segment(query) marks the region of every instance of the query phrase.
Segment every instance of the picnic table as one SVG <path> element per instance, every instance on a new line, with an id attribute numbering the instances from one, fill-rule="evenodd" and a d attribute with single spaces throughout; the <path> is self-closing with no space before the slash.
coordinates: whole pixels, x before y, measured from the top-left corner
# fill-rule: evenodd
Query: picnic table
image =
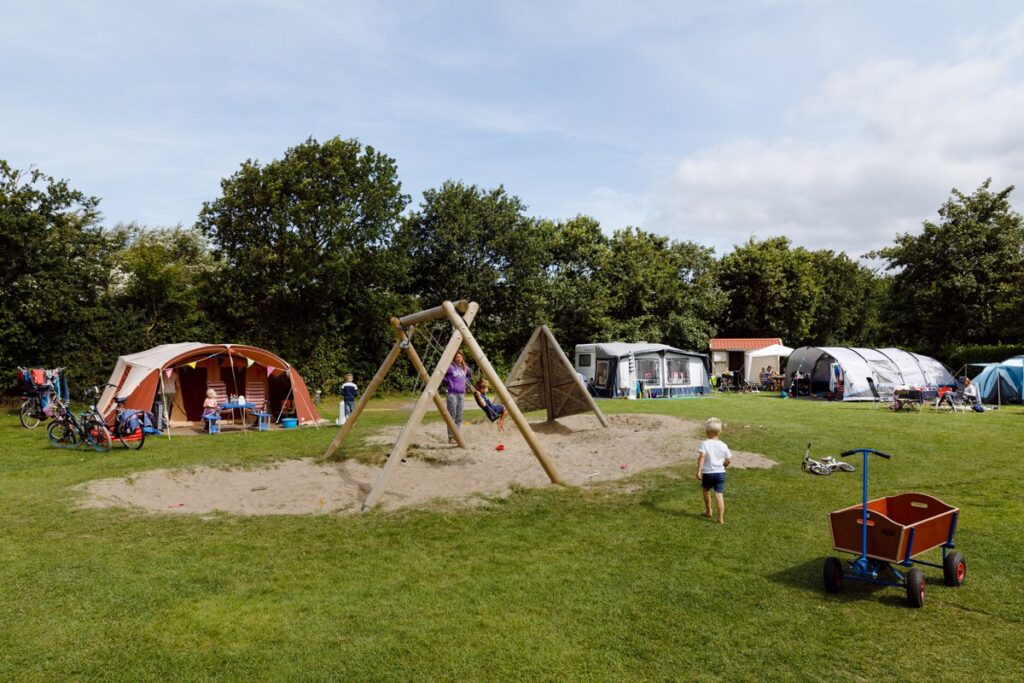
<path id="1" fill-rule="evenodd" d="M 229 401 L 229 402 L 219 404 L 219 408 L 223 411 L 232 411 L 232 417 L 235 410 L 239 410 L 241 414 L 241 421 L 244 430 L 246 425 L 245 418 L 245 410 L 253 411 L 257 405 L 255 403 L 249 402 L 242 403 Z"/>

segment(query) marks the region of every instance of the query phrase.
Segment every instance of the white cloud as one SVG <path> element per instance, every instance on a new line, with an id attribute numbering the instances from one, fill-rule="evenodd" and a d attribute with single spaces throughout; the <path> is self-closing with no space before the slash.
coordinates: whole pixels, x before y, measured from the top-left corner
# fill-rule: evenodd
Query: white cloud
<path id="1" fill-rule="evenodd" d="M 833 74 L 814 95 L 793 108 L 787 115 L 788 136 L 778 139 L 752 139 L 726 142 L 681 158 L 656 192 L 647 224 L 656 230 L 727 249 L 753 236 L 786 235 L 797 243 L 813 248 L 843 249 L 854 255 L 888 244 L 898 232 L 915 230 L 924 219 L 933 218 L 952 187 L 971 192 L 990 175 L 999 187 L 1019 182 L 1024 174 L 1024 127 L 1020 126 L 1020 112 L 1024 110 L 1024 86 L 1016 76 L 1021 66 L 1015 40 L 1005 52 L 966 55 L 944 64 L 922 64 L 895 60 L 875 62 Z M 1010 34 L 1020 33 L 1020 22 L 1006 31 Z"/>

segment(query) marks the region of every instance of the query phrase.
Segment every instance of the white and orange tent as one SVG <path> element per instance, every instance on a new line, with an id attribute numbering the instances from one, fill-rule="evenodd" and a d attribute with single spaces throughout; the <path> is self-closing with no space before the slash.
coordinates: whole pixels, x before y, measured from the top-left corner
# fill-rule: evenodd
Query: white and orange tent
<path id="1" fill-rule="evenodd" d="M 246 395 L 246 387 L 261 387 L 268 400 L 270 411 L 276 415 L 285 400 L 291 401 L 300 424 L 308 423 L 317 424 L 321 419 L 300 373 L 279 356 L 260 348 L 243 345 L 186 342 L 161 345 L 145 351 L 119 357 L 107 387 L 101 395 L 98 405 L 100 412 L 108 418 L 115 410 L 114 397 L 127 397 L 125 408 L 151 410 L 157 397 L 162 398 L 169 424 L 186 424 L 199 421 L 208 384 L 222 382 L 228 393 Z"/>

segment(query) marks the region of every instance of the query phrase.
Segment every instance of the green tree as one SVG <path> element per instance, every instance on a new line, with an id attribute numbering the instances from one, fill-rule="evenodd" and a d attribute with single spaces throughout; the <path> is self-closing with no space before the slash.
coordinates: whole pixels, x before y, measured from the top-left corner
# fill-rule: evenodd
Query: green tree
<path id="1" fill-rule="evenodd" d="M 713 250 L 691 242 L 675 242 L 666 237 L 631 228 L 614 232 L 610 241 L 607 265 L 601 272 L 601 278 L 609 296 L 609 316 L 613 322 L 604 334 L 608 340 L 661 342 L 685 348 L 706 348 L 709 337 L 713 336 L 726 300 L 718 285 Z"/>
<path id="2" fill-rule="evenodd" d="M 134 348 L 148 348 L 160 344 L 183 341 L 220 341 L 223 335 L 208 312 L 217 295 L 210 285 L 217 267 L 206 239 L 199 231 L 178 226 L 170 228 L 146 228 L 134 224 L 116 226 L 113 232 L 125 246 L 116 256 L 117 284 L 113 294 L 116 305 L 123 315 L 134 317 Z"/>
<path id="3" fill-rule="evenodd" d="M 609 289 L 611 279 L 605 275 L 610 264 L 610 245 L 597 220 L 586 216 L 578 216 L 570 220 L 558 222 L 545 221 L 542 226 L 546 232 L 549 252 L 547 318 L 549 326 L 570 357 L 575 344 L 604 338 L 612 326 Z"/>
<path id="4" fill-rule="evenodd" d="M 809 343 L 834 346 L 869 346 L 882 343 L 881 312 L 886 300 L 886 282 L 871 269 L 851 259 L 847 254 L 830 250 L 817 250 L 808 253 L 820 284 L 819 295 L 816 305 L 817 315 L 812 319 L 807 338 Z"/>
<path id="5" fill-rule="evenodd" d="M 893 324 L 893 336 L 920 347 L 933 349 L 949 343 L 993 343 L 1018 341 L 1024 333 L 1021 313 L 1024 296 L 1024 224 L 1021 214 L 1012 209 L 1009 201 L 1013 186 L 994 193 L 989 178 L 971 195 L 953 189 L 951 198 L 939 209 L 939 222 L 925 221 L 919 234 L 904 233 L 896 237 L 895 244 L 870 255 L 886 260 L 888 269 L 894 272 L 891 283 L 890 314 Z"/>
<path id="6" fill-rule="evenodd" d="M 479 302 L 481 311 L 474 326 L 479 341 L 493 361 L 505 366 L 514 359 L 536 325 L 544 321 L 548 296 L 546 267 L 549 259 L 550 226 L 526 216 L 523 203 L 500 187 L 489 190 L 448 180 L 438 189 L 425 190 L 420 208 L 409 216 L 404 225 L 402 244 L 410 256 L 413 275 L 408 291 L 419 297 L 423 307 L 434 306 L 444 300 L 470 299 Z"/>
<path id="7" fill-rule="evenodd" d="M 282 159 L 263 164 L 249 159 L 234 175 L 222 181 L 222 197 L 204 205 L 196 226 L 212 241 L 215 257 L 224 263 L 213 283 L 225 328 L 234 340 L 262 345 L 303 364 L 302 370 L 312 387 L 333 389 L 347 369 L 364 376 L 374 371 L 392 339 L 387 316 L 395 309 L 394 288 L 402 285 L 407 274 L 400 251 L 390 248 L 409 198 L 401 192 L 395 161 L 369 146 L 336 137 L 321 143 L 312 138 L 286 151 Z"/>
<path id="8" fill-rule="evenodd" d="M 110 358 L 123 350 L 125 344 L 124 321 L 108 306 L 112 280 L 113 255 L 120 246 L 116 236 L 105 233 L 99 225 L 99 200 L 71 188 L 67 181 L 53 178 L 34 168 L 21 172 L 0 159 L 0 366 L 10 369 L 15 365 L 67 366 L 73 384 L 96 383 L 110 371 Z M 13 378 L 13 372 L 5 372 L 5 378 Z"/>
<path id="9" fill-rule="evenodd" d="M 786 344 L 793 345 L 819 342 L 812 338 L 812 331 L 821 307 L 822 284 L 810 252 L 801 247 L 793 249 L 788 238 L 776 237 L 761 241 L 750 239 L 721 260 L 720 285 L 728 294 L 729 302 L 722 330 L 724 334 L 741 337 L 781 337 Z"/>

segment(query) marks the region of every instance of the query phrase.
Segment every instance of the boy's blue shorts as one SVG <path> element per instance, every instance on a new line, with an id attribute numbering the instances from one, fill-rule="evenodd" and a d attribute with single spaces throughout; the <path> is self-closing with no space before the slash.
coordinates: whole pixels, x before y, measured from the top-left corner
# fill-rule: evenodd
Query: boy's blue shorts
<path id="1" fill-rule="evenodd" d="M 726 474 L 724 473 L 702 473 L 701 484 L 702 488 L 706 490 L 712 489 L 717 493 L 724 493 Z"/>

